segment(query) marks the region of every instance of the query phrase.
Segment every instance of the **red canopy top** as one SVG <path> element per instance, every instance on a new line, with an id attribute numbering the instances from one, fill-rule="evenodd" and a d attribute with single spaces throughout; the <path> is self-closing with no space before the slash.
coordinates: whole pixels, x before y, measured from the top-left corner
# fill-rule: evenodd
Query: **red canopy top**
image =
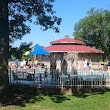
<path id="1" fill-rule="evenodd" d="M 51 45 L 62 44 L 77 44 L 84 45 L 86 44 L 82 41 L 74 39 L 67 37 L 64 38 L 50 42 Z"/>
<path id="2" fill-rule="evenodd" d="M 88 46 L 82 45 L 54 45 L 50 46 L 44 47 L 46 48 L 44 49 L 50 52 L 72 52 L 85 53 L 103 53 L 103 51 L 101 50 L 97 50 L 99 49 L 92 48 Z"/>
<path id="3" fill-rule="evenodd" d="M 46 50 L 50 52 L 70 52 L 85 53 L 105 53 L 101 50 L 99 50 L 95 48 L 91 48 L 90 46 L 86 46 L 86 43 L 82 41 L 70 38 L 67 36 L 66 37 L 61 39 L 50 42 L 51 46 L 48 46 L 44 48 Z"/>

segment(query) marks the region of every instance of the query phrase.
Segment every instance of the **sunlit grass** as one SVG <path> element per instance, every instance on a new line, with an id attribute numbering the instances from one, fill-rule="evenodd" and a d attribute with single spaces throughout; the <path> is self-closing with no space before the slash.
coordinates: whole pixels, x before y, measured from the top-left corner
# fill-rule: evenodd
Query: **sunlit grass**
<path id="1" fill-rule="evenodd" d="M 103 93 L 98 93 L 92 94 L 88 93 L 88 94 L 86 93 L 82 95 L 75 96 L 59 95 L 52 95 L 48 96 L 48 95 L 46 96 L 42 95 L 34 96 L 28 101 L 30 102 L 25 103 L 22 107 L 22 105 L 17 106 L 13 105 L 3 106 L 0 107 L 0 110 L 110 110 L 110 92 L 104 92 L 106 93 L 101 94 Z"/>

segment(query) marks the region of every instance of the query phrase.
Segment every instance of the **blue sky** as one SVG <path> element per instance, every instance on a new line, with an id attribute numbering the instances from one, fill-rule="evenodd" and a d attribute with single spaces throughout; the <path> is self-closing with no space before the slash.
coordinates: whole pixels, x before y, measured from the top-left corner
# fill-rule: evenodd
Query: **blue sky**
<path id="1" fill-rule="evenodd" d="M 32 24 L 30 25 L 31 29 L 31 33 L 27 35 L 24 36 L 22 40 L 18 40 L 14 42 L 13 46 L 16 47 L 17 45 L 17 47 L 23 42 L 28 42 L 26 43 L 33 42 L 33 46 L 37 44 L 41 45 L 42 46 L 46 46 L 50 45 L 50 42 L 54 40 L 56 40 L 62 38 L 66 35 L 69 35 L 69 37 L 74 38 L 73 33 L 74 30 L 73 30 L 75 23 L 79 21 L 82 18 L 86 16 L 87 11 L 94 7 L 97 9 L 101 8 L 106 9 L 110 9 L 110 0 L 56 0 L 53 4 L 53 10 L 57 11 L 56 12 L 56 16 L 60 17 L 62 18 L 62 22 L 60 26 L 59 25 L 60 33 L 56 33 L 51 29 L 50 31 L 50 29 L 46 31 L 42 31 L 39 26 Z"/>

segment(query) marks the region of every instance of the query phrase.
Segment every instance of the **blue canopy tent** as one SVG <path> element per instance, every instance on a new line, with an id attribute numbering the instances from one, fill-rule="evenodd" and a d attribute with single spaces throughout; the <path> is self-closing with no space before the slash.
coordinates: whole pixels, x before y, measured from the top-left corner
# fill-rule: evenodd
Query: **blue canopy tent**
<path id="1" fill-rule="evenodd" d="M 28 55 L 46 55 L 50 54 L 50 53 L 37 44 L 37 46 L 36 44 L 34 50 Z"/>
<path id="2" fill-rule="evenodd" d="M 34 50 L 32 52 L 31 51 L 29 55 L 40 55 L 40 60 L 39 58 L 40 61 L 38 62 L 41 62 L 41 55 L 49 55 L 50 53 L 43 48 L 37 44 L 36 46 L 35 44 Z"/>
<path id="3" fill-rule="evenodd" d="M 29 55 L 40 55 L 40 62 L 41 60 L 41 55 L 49 55 L 50 53 L 43 48 L 37 44 L 36 44 L 34 48 L 30 53 Z M 34 81 L 35 79 L 35 72 L 34 74 Z M 42 71 L 39 71 L 39 73 L 42 73 Z"/>

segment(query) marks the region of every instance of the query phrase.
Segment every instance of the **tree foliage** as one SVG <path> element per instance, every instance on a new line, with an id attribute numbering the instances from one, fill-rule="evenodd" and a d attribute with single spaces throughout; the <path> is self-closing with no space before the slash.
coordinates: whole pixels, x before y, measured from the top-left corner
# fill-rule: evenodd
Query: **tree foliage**
<path id="1" fill-rule="evenodd" d="M 9 32 L 10 42 L 12 42 L 17 39 L 21 39 L 24 35 L 29 33 L 30 32 L 30 28 L 27 24 L 27 22 L 32 22 L 37 25 L 40 25 L 43 30 L 46 30 L 50 28 L 54 30 L 56 31 L 54 32 L 59 32 L 58 24 L 59 26 L 61 22 L 61 18 L 59 18 L 56 16 L 55 15 L 55 11 L 53 11 L 53 7 L 52 3 L 56 0 L 8 0 L 8 7 L 9 13 L 8 11 L 9 17 Z"/>
<path id="2" fill-rule="evenodd" d="M 97 9 L 93 8 L 91 9 L 87 12 L 87 16 L 85 17 L 75 24 L 74 30 L 74 34 L 73 32 L 75 38 L 78 39 L 82 40 L 87 42 L 88 45 L 93 46 L 104 51 L 103 58 L 107 57 L 108 59 L 110 56 L 110 12 L 109 10 Z"/>
<path id="3" fill-rule="evenodd" d="M 55 15 L 55 11 L 53 11 L 53 7 L 52 2 L 53 4 L 54 0 L 0 0 L 0 94 L 4 93 L 8 87 L 9 82 L 8 77 L 8 66 L 9 42 L 11 43 L 18 39 L 22 39 L 22 37 L 30 32 L 30 28 L 27 24 L 27 22 L 34 22 L 34 24 L 39 25 L 41 26 L 43 30 L 52 29 L 56 31 L 54 32 L 59 32 L 58 25 L 60 25 L 61 19 L 56 16 Z"/>
<path id="4" fill-rule="evenodd" d="M 25 43 L 20 43 L 22 44 L 18 47 L 12 47 L 14 48 L 11 47 L 9 52 L 10 58 L 14 58 L 13 57 L 17 59 L 21 60 L 23 56 L 27 58 L 27 56 L 24 56 L 24 54 L 26 51 L 30 51 L 32 49 L 31 45 L 32 47 L 32 42 L 28 43 L 24 42 Z"/>

